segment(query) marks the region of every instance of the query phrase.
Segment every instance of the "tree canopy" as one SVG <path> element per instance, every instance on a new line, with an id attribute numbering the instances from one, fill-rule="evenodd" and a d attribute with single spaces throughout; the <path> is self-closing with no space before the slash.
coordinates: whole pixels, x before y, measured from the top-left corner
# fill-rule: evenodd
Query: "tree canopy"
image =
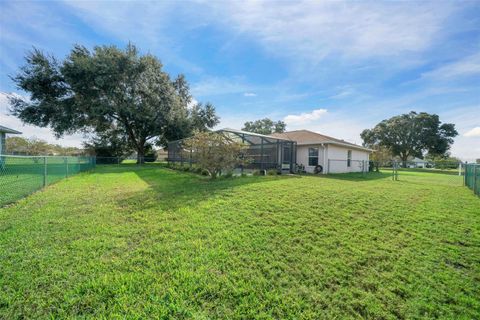
<path id="1" fill-rule="evenodd" d="M 409 113 L 396 116 L 382 121 L 372 129 L 365 129 L 361 134 L 365 146 L 373 148 L 377 146 L 384 147 L 391 151 L 393 156 L 399 156 L 403 162 L 407 161 L 409 157 L 422 157 L 428 154 L 430 156 L 444 156 L 450 148 L 454 137 L 459 134 L 455 129 L 455 125 L 450 123 L 441 123 L 438 115 L 422 112 L 418 113 L 413 111 Z"/>
<path id="2" fill-rule="evenodd" d="M 172 81 L 169 75 L 163 71 L 161 62 L 152 54 L 140 55 L 136 47 L 130 43 L 124 51 L 114 46 L 97 46 L 91 51 L 83 46 L 75 45 L 65 60 L 61 61 L 36 49 L 29 53 L 26 58 L 26 64 L 13 79 L 18 88 L 30 93 L 30 101 L 15 97 L 11 97 L 12 112 L 24 122 L 43 127 L 50 126 L 57 136 L 79 132 L 92 133 L 105 136 L 108 132 L 117 131 L 126 138 L 130 147 L 137 152 L 138 158 L 142 159 L 148 144 L 153 142 L 163 146 L 167 140 L 182 138 L 191 135 L 194 130 L 202 131 L 212 127 L 219 122 L 212 104 L 190 106 L 192 100 L 187 82 L 182 74 Z"/>
<path id="3" fill-rule="evenodd" d="M 280 120 L 275 122 L 268 118 L 258 120 L 245 122 L 242 130 L 255 133 L 268 135 L 268 134 L 285 132 L 286 128 L 286 123 Z"/>

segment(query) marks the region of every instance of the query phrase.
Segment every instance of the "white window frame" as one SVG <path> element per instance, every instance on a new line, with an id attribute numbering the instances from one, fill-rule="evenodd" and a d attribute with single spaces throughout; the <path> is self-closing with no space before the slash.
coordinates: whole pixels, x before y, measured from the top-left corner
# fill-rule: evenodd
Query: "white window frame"
<path id="1" fill-rule="evenodd" d="M 319 148 L 317 147 L 309 147 L 308 150 L 308 166 L 317 166 L 319 163 Z M 316 165 L 310 165 L 310 160 L 311 158 L 315 158 L 317 159 L 316 163 L 317 161 Z M 316 149 L 316 156 L 311 156 L 310 154 L 310 150 L 312 149 Z"/>

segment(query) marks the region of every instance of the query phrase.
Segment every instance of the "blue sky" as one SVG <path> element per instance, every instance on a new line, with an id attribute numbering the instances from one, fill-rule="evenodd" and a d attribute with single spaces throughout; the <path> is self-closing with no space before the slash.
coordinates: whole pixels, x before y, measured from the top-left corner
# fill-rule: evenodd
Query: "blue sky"
<path id="1" fill-rule="evenodd" d="M 195 100 L 214 103 L 221 118 L 220 127 L 240 128 L 245 121 L 266 117 L 287 121 L 287 129 L 309 129 L 361 144 L 359 133 L 386 118 L 413 110 L 439 114 L 442 121 L 456 123 L 459 133 L 451 152 L 467 161 L 480 157 L 480 1 L 460 2 L 437 1 L 433 2 L 322 2 L 318 1 L 282 2 L 207 1 L 155 2 L 17 2 L 1 1 L 0 8 L 0 124 L 17 127 L 28 135 L 55 141 L 48 129 L 40 129 L 21 125 L 17 119 L 7 115 L 6 93 L 26 94 L 17 90 L 9 78 L 22 65 L 24 54 L 34 46 L 59 57 L 64 57 L 76 42 L 91 47 L 95 45 L 112 44 L 123 47 L 131 40 L 141 51 L 156 54 L 172 76 L 181 73 L 187 75 Z M 80 145 L 81 136 L 69 136 L 55 142 L 68 145 Z"/>

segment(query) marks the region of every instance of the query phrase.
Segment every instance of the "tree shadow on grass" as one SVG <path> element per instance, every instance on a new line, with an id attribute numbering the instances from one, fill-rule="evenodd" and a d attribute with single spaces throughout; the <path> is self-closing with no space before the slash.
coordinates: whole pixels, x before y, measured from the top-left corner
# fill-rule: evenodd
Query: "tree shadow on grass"
<path id="1" fill-rule="evenodd" d="M 142 180 L 148 184 L 148 188 L 141 191 L 125 192 L 116 199 L 118 205 L 124 209 L 134 211 L 156 208 L 160 210 L 175 210 L 179 208 L 195 206 L 209 198 L 224 194 L 233 193 L 235 189 L 246 185 L 276 181 L 294 178 L 294 176 L 255 176 L 211 179 L 197 174 L 169 169 L 162 165 L 148 164 L 143 166 L 131 165 L 126 165 L 102 166 L 95 171 L 96 174 L 106 174 L 132 172 Z"/>

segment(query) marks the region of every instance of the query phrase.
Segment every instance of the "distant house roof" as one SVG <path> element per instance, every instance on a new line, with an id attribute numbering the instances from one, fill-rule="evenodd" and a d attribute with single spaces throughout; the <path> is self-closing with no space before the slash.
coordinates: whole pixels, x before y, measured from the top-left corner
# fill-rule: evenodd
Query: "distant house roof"
<path id="1" fill-rule="evenodd" d="M 426 163 L 428 162 L 424 160 L 416 157 L 415 158 L 411 160 L 411 162 L 420 163 Z"/>
<path id="2" fill-rule="evenodd" d="M 359 149 L 367 151 L 373 151 L 373 150 L 339 139 L 328 136 L 307 130 L 297 130 L 281 133 L 273 133 L 271 136 L 278 138 L 281 138 L 296 141 L 298 145 L 306 145 L 317 144 L 321 143 L 339 145 L 347 147 Z"/>
<path id="3" fill-rule="evenodd" d="M 22 132 L 17 131 L 13 129 L 8 128 L 1 125 L 0 126 L 0 132 L 12 134 L 22 134 Z"/>

